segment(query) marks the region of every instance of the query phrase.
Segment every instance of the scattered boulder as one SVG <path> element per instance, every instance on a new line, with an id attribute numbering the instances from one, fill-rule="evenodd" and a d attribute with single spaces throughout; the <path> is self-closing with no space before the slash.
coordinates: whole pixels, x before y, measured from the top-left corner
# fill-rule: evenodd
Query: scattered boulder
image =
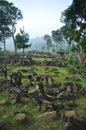
<path id="1" fill-rule="evenodd" d="M 65 104 L 65 106 L 69 107 L 73 107 L 75 105 L 74 101 L 70 100 L 67 100 Z"/>
<path id="2" fill-rule="evenodd" d="M 50 88 L 48 92 L 46 93 L 50 95 L 55 95 L 56 96 L 59 92 L 59 88 Z"/>
<path id="3" fill-rule="evenodd" d="M 69 110 L 71 111 L 65 111 L 65 113 L 64 113 L 66 118 L 68 118 L 68 119 L 74 116 L 76 116 L 76 112 L 73 110 Z"/>
<path id="4" fill-rule="evenodd" d="M 8 95 L 8 101 L 12 103 L 14 103 L 18 101 L 19 100 L 19 96 L 21 92 L 21 90 L 19 88 L 15 87 L 13 87 L 13 88 L 9 90 Z"/>
<path id="5" fill-rule="evenodd" d="M 85 103 L 81 103 L 80 105 L 80 109 L 84 110 L 86 113 L 86 104 Z"/>
<path id="6" fill-rule="evenodd" d="M 16 117 L 15 117 L 17 121 L 25 121 L 26 117 L 26 114 L 24 113 L 20 113 L 16 114 Z"/>
<path id="7" fill-rule="evenodd" d="M 19 99 L 20 102 L 25 103 L 29 103 L 30 100 L 29 97 L 20 96 Z"/>
<path id="8" fill-rule="evenodd" d="M 65 122 L 67 123 L 63 123 L 62 126 L 62 130 L 75 130 L 74 126 L 69 122 Z"/>
<path id="9" fill-rule="evenodd" d="M 73 116 L 70 121 L 72 125 L 72 127 L 73 125 L 75 129 L 78 130 L 86 130 L 86 118 L 76 117 L 78 116 Z"/>
<path id="10" fill-rule="evenodd" d="M 40 105 L 41 101 L 41 99 L 39 97 L 37 89 L 33 89 L 32 91 L 29 91 L 29 94 L 28 92 L 30 100 L 33 105 Z"/>
<path id="11" fill-rule="evenodd" d="M 40 118 L 45 118 L 49 120 L 55 120 L 57 117 L 56 111 L 50 111 L 52 112 L 47 112 L 42 114 L 39 116 L 37 117 Z"/>
<path id="12" fill-rule="evenodd" d="M 86 130 L 86 118 L 81 118 L 79 117 L 75 116 L 73 117 L 68 121 L 65 123 L 66 122 L 62 123 L 62 130 Z"/>
<path id="13" fill-rule="evenodd" d="M 45 111 L 50 108 L 51 104 L 51 102 L 47 100 L 43 100 L 42 103 L 42 109 Z"/>
<path id="14" fill-rule="evenodd" d="M 72 93 L 69 93 L 65 91 L 62 92 L 57 95 L 57 99 L 64 99 L 62 100 L 68 99 L 68 100 L 72 98 L 73 97 Z"/>
<path id="15" fill-rule="evenodd" d="M 0 103 L 0 105 L 2 105 L 6 104 L 7 101 L 5 100 L 1 100 Z"/>
<path id="16" fill-rule="evenodd" d="M 6 121 L 0 121 L 0 130 L 6 130 L 7 126 L 7 125 Z"/>

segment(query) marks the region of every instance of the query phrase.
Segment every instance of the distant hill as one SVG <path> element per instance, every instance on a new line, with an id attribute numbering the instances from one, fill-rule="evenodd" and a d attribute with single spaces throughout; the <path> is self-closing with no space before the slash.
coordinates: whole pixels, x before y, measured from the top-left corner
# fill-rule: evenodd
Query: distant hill
<path id="1" fill-rule="evenodd" d="M 29 43 L 32 43 L 32 46 L 26 50 L 32 50 L 30 51 L 34 50 L 38 51 L 42 51 L 42 47 L 45 46 L 46 49 L 46 43 L 44 39 L 42 38 L 44 37 L 37 37 L 32 39 L 31 40 L 30 38 Z M 14 51 L 14 46 L 13 41 L 14 40 L 10 39 L 6 41 L 6 48 L 7 50 Z M 67 43 L 65 41 L 65 45 L 64 43 L 62 48 L 66 48 L 67 47 Z M 52 42 L 55 46 L 56 43 L 53 41 Z"/>
<path id="2" fill-rule="evenodd" d="M 14 51 L 14 46 L 13 41 L 10 37 L 10 39 L 6 41 L 6 49 L 12 51 Z"/>
<path id="3" fill-rule="evenodd" d="M 32 43 L 32 45 L 29 49 L 28 47 L 29 50 L 34 50 L 41 51 L 43 46 L 46 46 L 46 42 L 44 41 L 43 37 L 39 37 L 35 38 L 31 39 L 30 38 L 29 43 Z M 10 39 L 6 41 L 6 49 L 12 51 L 14 50 L 14 47 L 12 39 Z"/>
<path id="4" fill-rule="evenodd" d="M 30 43 L 32 43 L 32 45 L 30 49 L 30 50 L 34 50 L 41 51 L 43 46 L 46 46 L 46 43 L 44 39 L 42 38 L 44 37 L 38 37 L 33 39 L 32 40 L 31 38 Z"/>

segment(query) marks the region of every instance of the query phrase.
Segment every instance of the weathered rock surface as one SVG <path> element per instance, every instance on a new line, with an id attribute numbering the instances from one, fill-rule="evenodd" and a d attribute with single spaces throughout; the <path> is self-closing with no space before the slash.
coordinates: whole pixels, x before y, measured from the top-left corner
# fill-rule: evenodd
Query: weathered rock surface
<path id="1" fill-rule="evenodd" d="M 49 120 L 55 120 L 57 117 L 56 111 L 50 111 L 52 112 L 47 112 L 42 114 L 39 116 L 37 117 L 40 118 L 45 118 Z"/>
<path id="2" fill-rule="evenodd" d="M 24 121 L 26 118 L 26 114 L 24 113 L 20 113 L 16 114 L 16 120 L 19 121 Z"/>

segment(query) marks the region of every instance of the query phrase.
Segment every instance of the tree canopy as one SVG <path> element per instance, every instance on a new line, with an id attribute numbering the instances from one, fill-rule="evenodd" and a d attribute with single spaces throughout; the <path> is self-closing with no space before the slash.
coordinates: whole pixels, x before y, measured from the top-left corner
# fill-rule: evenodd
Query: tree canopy
<path id="1" fill-rule="evenodd" d="M 1 39 L 0 40 L 2 40 L 4 36 L 4 41 L 5 39 L 5 38 L 9 37 L 13 37 L 13 42 L 14 40 L 14 35 L 16 31 L 16 26 L 15 26 L 17 23 L 17 21 L 23 18 L 21 10 L 20 11 L 17 7 L 16 8 L 12 2 L 9 2 L 5 0 L 0 0 L 0 35 Z M 14 41 L 15 52 L 16 50 L 16 46 Z"/>
<path id="2" fill-rule="evenodd" d="M 77 43 L 74 45 L 78 46 L 76 48 L 78 47 L 77 53 L 79 58 L 80 62 L 82 62 L 81 64 L 84 66 L 83 63 L 86 63 L 84 61 L 85 58 L 81 58 L 84 57 L 84 53 L 86 56 L 86 0 L 73 0 L 72 4 L 65 10 L 62 13 L 61 21 L 64 23 L 64 26 L 60 29 L 65 39 L 68 41 L 69 45 L 73 44 L 71 43 Z M 83 59 L 83 61 L 81 60 Z"/>
<path id="3" fill-rule="evenodd" d="M 85 37 L 83 36 L 86 36 L 86 1 L 84 0 L 73 0 L 72 4 L 64 11 L 63 11 L 61 19 L 61 21 L 66 25 L 62 27 L 63 34 L 67 40 L 67 38 L 69 38 L 71 42 L 71 40 L 73 40 L 79 44 L 80 44 L 81 39 Z"/>
<path id="4" fill-rule="evenodd" d="M 50 35 L 46 34 L 45 36 L 44 34 L 44 40 L 46 41 L 47 49 L 48 51 L 52 46 L 52 41 Z"/>
<path id="5" fill-rule="evenodd" d="M 16 47 L 19 49 L 23 49 L 23 55 L 24 53 L 24 49 L 30 47 L 31 47 L 31 42 L 30 44 L 26 44 L 29 42 L 29 34 L 27 33 L 25 33 L 24 29 L 20 29 L 20 33 L 16 34 L 15 39 Z"/>
<path id="6" fill-rule="evenodd" d="M 57 30 L 53 30 L 52 33 L 52 38 L 54 42 L 55 40 L 56 45 L 56 49 L 58 49 L 62 48 L 62 42 L 64 41 L 63 36 L 60 30 L 58 28 Z"/>

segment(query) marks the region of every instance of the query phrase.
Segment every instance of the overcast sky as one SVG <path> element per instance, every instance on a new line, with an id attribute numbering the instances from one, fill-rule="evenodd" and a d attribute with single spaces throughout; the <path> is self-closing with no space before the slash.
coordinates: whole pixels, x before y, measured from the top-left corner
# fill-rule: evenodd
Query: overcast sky
<path id="1" fill-rule="evenodd" d="M 51 35 L 51 31 L 54 30 L 55 30 L 61 27 L 62 25 L 62 23 L 60 21 L 61 16 L 61 12 L 65 10 L 67 7 L 71 5 L 72 1 L 73 0 L 8 0 L 9 2 L 13 2 L 15 6 L 19 8 L 22 12 L 23 16 L 23 20 L 22 20 L 19 22 L 18 22 L 17 26 L 17 30 L 18 32 L 20 28 L 24 27 L 25 31 L 29 33 L 30 37 L 31 38 L 43 36 L 46 34 L 47 34 Z"/>

